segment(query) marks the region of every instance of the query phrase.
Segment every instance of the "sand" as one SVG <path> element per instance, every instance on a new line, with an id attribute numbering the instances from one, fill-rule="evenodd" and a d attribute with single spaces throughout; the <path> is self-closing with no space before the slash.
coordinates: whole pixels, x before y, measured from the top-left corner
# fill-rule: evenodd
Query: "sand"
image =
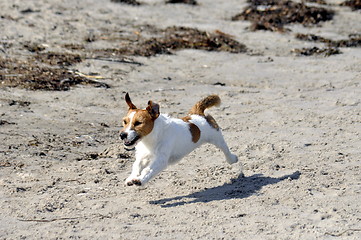
<path id="1" fill-rule="evenodd" d="M 16 1 L 0 1 L 0 57 L 27 62 L 35 54 L 23 46 L 30 42 L 43 47 L 45 52 L 85 53 L 90 50 L 120 47 L 124 35 L 134 38 L 148 34 L 143 29 L 152 26 L 161 29 L 173 26 L 191 27 L 210 32 L 217 30 L 228 34 L 248 48 L 246 54 L 188 49 L 150 57 L 130 56 L 123 61 L 111 61 L 109 56 L 102 60 L 87 56 L 84 60 L 65 68 L 84 74 L 97 81 L 108 84 L 109 88 L 86 85 L 73 86 L 67 91 L 30 90 L 19 87 L 0 87 L 0 239 L 361 239 L 361 171 L 360 167 L 361 153 L 361 48 L 340 48 L 341 54 L 325 57 L 321 55 L 299 56 L 292 50 L 316 46 L 322 48 L 325 44 L 299 40 L 294 37 L 298 33 L 314 34 L 334 40 L 347 39 L 349 34 L 361 34 L 361 12 L 337 5 L 341 1 L 326 1 L 336 13 L 332 21 L 320 22 L 317 26 L 287 25 L 290 31 L 282 33 L 267 31 L 250 31 L 248 21 L 230 21 L 247 5 L 246 1 L 227 1 L 199 0 L 198 5 L 166 4 L 162 1 L 145 0 L 137 7 L 104 0 L 64 1 L 42 0 Z M 211 145 L 203 145 L 175 165 L 171 166 L 143 187 L 127 187 L 124 183 L 134 160 L 134 152 L 125 151 L 118 135 L 127 107 L 123 99 L 127 91 L 137 106 L 144 107 L 150 99 L 160 104 L 162 112 L 177 117 L 183 116 L 196 101 L 209 94 L 218 94 L 222 100 L 222 106 L 208 110 L 219 124 L 232 151 L 239 156 L 240 162 L 229 166 L 220 151 Z M 73 45 L 73 49 L 63 47 L 67 44 Z"/>

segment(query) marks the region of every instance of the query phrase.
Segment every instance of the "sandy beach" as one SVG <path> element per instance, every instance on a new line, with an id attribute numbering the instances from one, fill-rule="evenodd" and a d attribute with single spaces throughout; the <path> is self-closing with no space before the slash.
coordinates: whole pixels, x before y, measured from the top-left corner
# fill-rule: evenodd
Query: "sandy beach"
<path id="1" fill-rule="evenodd" d="M 353 9 L 336 0 L 306 1 L 301 9 L 314 15 L 299 21 L 273 25 L 274 20 L 249 14 L 265 14 L 281 8 L 270 1 L 252 6 L 247 0 L 200 0 L 174 4 L 161 0 L 139 0 L 136 5 L 107 0 L 60 1 L 50 0 L 2 0 L 0 7 L 0 239 L 282 239 L 361 239 L 361 15 L 361 10 Z M 237 164 L 229 165 L 221 152 L 212 145 L 203 145 L 142 187 L 128 187 L 124 183 L 134 161 L 134 152 L 125 150 L 118 136 L 122 118 L 128 110 L 123 97 L 128 91 L 136 106 L 144 108 L 149 100 L 159 103 L 161 112 L 182 118 L 196 101 L 210 94 L 218 94 L 222 101 L 221 107 L 209 109 L 209 113 L 216 119 L 230 148 L 240 158 Z"/>

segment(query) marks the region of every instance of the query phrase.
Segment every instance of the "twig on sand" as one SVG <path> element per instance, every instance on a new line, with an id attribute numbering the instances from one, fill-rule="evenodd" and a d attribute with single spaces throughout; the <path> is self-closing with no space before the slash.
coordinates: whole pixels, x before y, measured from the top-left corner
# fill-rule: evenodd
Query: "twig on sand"
<path id="1" fill-rule="evenodd" d="M 96 79 L 105 79 L 104 77 L 100 76 L 96 76 L 86 75 L 82 73 L 76 71 L 72 71 L 70 70 L 69 72 L 77 75 L 83 78 L 85 78 L 88 82 L 88 83 L 96 85 L 98 87 L 107 88 L 111 88 L 109 87 L 111 86 L 106 83 L 95 80 Z"/>
<path id="2" fill-rule="evenodd" d="M 63 217 L 65 218 L 61 218 L 47 219 L 18 219 L 19 221 L 28 222 L 51 222 L 65 220 L 73 220 L 82 218 L 80 217 Z"/>
<path id="3" fill-rule="evenodd" d="M 72 220 L 83 219 L 98 218 L 102 219 L 106 218 L 110 218 L 113 216 L 98 214 L 94 214 L 90 216 L 86 216 L 70 217 L 64 217 L 49 219 L 23 219 L 19 218 L 18 220 L 20 221 L 27 222 L 52 222 L 57 221 Z"/>
<path id="4" fill-rule="evenodd" d="M 350 232 L 361 231 L 361 229 L 348 229 L 343 231 L 342 232 L 336 233 L 334 233 L 326 232 L 325 235 L 329 235 L 331 236 L 338 237 L 348 232 Z"/>
<path id="5" fill-rule="evenodd" d="M 89 59 L 98 60 L 102 61 L 117 62 L 130 64 L 134 64 L 140 66 L 144 65 L 143 64 L 139 62 L 137 62 L 131 59 L 127 58 L 118 59 L 112 58 L 96 57 L 92 58 L 86 58 Z"/>
<path id="6" fill-rule="evenodd" d="M 76 74 L 82 77 L 94 79 L 106 79 L 102 76 L 98 75 L 87 75 L 83 73 L 79 72 L 73 72 Z"/>

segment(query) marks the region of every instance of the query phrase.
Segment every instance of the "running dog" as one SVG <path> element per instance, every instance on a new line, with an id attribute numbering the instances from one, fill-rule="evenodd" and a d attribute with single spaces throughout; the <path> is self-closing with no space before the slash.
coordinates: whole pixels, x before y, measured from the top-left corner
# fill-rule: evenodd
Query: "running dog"
<path id="1" fill-rule="evenodd" d="M 205 143 L 210 143 L 222 150 L 228 163 L 231 164 L 238 162 L 238 157 L 231 153 L 223 137 L 221 130 L 213 117 L 209 115 L 205 115 L 204 111 L 213 106 L 219 106 L 221 101 L 218 95 L 211 95 L 199 101 L 192 107 L 187 116 L 180 119 L 176 118 L 172 118 L 165 114 L 160 114 L 160 108 L 158 104 L 150 101 L 145 109 L 138 109 L 132 102 L 128 93 L 125 96 L 125 100 L 129 108 L 127 114 L 123 119 L 123 128 L 120 132 L 120 139 L 124 141 L 125 148 L 129 150 L 136 148 L 136 160 L 133 165 L 131 174 L 126 180 L 126 185 L 143 185 L 163 170 L 169 165 L 177 162 L 196 148 Z"/>

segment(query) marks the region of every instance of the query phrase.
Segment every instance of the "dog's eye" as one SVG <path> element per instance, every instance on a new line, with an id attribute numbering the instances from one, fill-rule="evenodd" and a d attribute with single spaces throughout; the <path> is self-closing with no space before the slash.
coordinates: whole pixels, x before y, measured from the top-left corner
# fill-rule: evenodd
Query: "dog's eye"
<path id="1" fill-rule="evenodd" d="M 128 121 L 124 119 L 123 122 L 124 125 L 127 125 Z"/>
<path id="2" fill-rule="evenodd" d="M 137 121 L 133 123 L 135 124 L 134 125 L 135 127 L 141 125 L 143 123 L 138 121 Z"/>

